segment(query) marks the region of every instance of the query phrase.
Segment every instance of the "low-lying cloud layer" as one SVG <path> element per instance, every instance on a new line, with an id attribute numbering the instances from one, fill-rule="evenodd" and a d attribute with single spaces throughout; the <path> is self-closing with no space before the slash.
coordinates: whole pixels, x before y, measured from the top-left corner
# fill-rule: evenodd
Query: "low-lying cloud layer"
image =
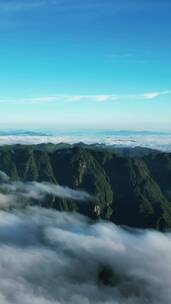
<path id="1" fill-rule="evenodd" d="M 56 185 L 46 183 L 28 182 L 24 183 L 11 181 L 5 173 L 0 171 L 0 263 L 0 304 L 7 304 L 81 304 L 160 304 L 169 304 L 171 300 L 171 233 L 163 234 L 154 231 L 128 230 L 118 227 L 111 223 L 101 221 L 95 222 L 78 214 L 59 212 L 38 207 L 14 208 L 10 211 L 3 211 L 2 208 L 9 207 L 21 206 L 22 198 L 26 199 L 45 200 L 48 194 L 59 197 L 85 201 L 93 198 L 89 194 Z"/>
<path id="2" fill-rule="evenodd" d="M 57 144 L 62 142 L 64 143 L 75 144 L 79 142 L 83 142 L 86 144 L 104 144 L 108 146 L 125 147 L 133 148 L 138 146 L 143 147 L 161 150 L 162 151 L 171 152 L 171 133 L 153 132 L 145 132 L 123 131 L 114 131 L 102 130 L 100 131 L 77 131 L 69 132 L 46 132 L 33 132 L 29 131 L 21 132 L 20 131 L 12 132 L 0 133 L 0 146 L 7 145 L 23 144 L 26 145 L 33 144 L 50 143 Z"/>
<path id="3" fill-rule="evenodd" d="M 13 206 L 19 206 L 23 201 L 31 200 L 44 201 L 48 195 L 55 197 L 77 201 L 82 202 L 90 201 L 94 201 L 95 198 L 84 191 L 78 190 L 74 190 L 67 187 L 62 186 L 51 183 L 45 182 L 31 182 L 11 181 L 10 179 L 4 172 L 0 171 L 0 207 L 3 208 Z"/>
<path id="4" fill-rule="evenodd" d="M 12 213 L 0 211 L 0 304 L 59 304 L 105 304 L 169 304 L 171 300 L 171 234 L 163 234 L 152 231 L 128 231 L 105 222 L 91 222 L 81 215 L 61 213 L 55 211 L 38 208 L 29 208 L 24 211 L 16 211 Z"/>

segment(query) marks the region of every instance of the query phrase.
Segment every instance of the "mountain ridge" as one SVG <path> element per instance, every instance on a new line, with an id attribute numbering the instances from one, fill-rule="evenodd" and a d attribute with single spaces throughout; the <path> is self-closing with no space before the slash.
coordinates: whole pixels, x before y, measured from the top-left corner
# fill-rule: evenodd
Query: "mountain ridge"
<path id="1" fill-rule="evenodd" d="M 141 228 L 147 228 L 164 229 L 171 228 L 171 200 L 170 193 L 171 169 L 171 153 L 167 153 L 144 149 L 139 149 L 128 151 L 123 149 L 120 151 L 105 148 L 101 149 L 80 143 L 74 146 L 62 145 L 38 145 L 24 146 L 20 145 L 12 146 L 0 147 L 0 170 L 4 172 L 10 176 L 12 180 L 48 182 L 65 186 L 75 189 L 84 190 L 96 197 L 96 201 L 83 204 L 77 203 L 70 200 L 53 198 L 49 196 L 43 206 L 66 211 L 77 211 L 86 215 L 92 218 L 100 218 L 110 220 L 119 225 L 126 225 Z"/>

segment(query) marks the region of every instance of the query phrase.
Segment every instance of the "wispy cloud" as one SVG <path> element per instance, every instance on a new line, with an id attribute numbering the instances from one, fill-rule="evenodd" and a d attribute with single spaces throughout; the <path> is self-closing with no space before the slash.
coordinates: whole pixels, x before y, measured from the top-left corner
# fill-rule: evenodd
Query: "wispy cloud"
<path id="1" fill-rule="evenodd" d="M 3 208 L 11 206 L 17 206 L 17 203 L 23 200 L 23 199 L 28 200 L 44 201 L 48 195 L 55 197 L 72 200 L 82 202 L 91 201 L 95 201 L 95 197 L 92 196 L 86 192 L 81 190 L 77 190 L 47 182 L 29 182 L 11 181 L 10 179 L 4 172 L 0 171 L 0 208 L 4 207 Z"/>
<path id="2" fill-rule="evenodd" d="M 143 95 L 144 99 L 154 99 L 158 97 L 171 94 L 171 91 L 164 91 L 162 92 L 152 92 L 146 93 Z"/>
<path id="3" fill-rule="evenodd" d="M 153 91 L 145 93 L 122 94 L 100 94 L 92 95 L 66 94 L 57 94 L 49 96 L 33 97 L 28 98 L 12 99 L 0 99 L 0 103 L 21 104 L 41 104 L 46 103 L 67 102 L 100 102 L 98 103 L 105 102 L 119 101 L 144 100 L 151 100 L 164 96 L 169 95 L 171 94 L 171 90 L 166 90 L 168 91 Z"/>

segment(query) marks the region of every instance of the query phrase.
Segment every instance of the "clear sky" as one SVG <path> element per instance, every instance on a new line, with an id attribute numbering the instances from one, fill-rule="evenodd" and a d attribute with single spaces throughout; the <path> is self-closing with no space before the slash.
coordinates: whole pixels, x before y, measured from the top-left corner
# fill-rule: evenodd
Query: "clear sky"
<path id="1" fill-rule="evenodd" d="M 171 130 L 171 0 L 165 0 L 12 0 L 0 0 L 0 128 L 31 128 L 35 127 L 54 128 L 94 128 Z"/>

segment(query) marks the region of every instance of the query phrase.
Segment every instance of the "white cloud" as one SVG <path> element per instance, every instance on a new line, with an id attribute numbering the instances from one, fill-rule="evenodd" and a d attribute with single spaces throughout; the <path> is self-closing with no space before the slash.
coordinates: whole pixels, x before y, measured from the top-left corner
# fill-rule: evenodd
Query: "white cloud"
<path id="1" fill-rule="evenodd" d="M 9 176 L 5 173 L 1 171 L 0 172 L 0 182 L 8 182 L 9 180 Z"/>
<path id="2" fill-rule="evenodd" d="M 81 304 L 103 304 L 167 304 L 171 302 L 171 233 L 164 234 L 153 231 L 125 230 L 110 223 L 102 222 L 91 222 L 81 215 L 61 213 L 55 211 L 38 208 L 29 208 L 23 211 L 5 212 L 0 211 L 0 304 Z M 105 285 L 105 275 L 111 285 Z"/>
<path id="3" fill-rule="evenodd" d="M 91 196 L 87 192 L 79 190 L 75 190 L 70 188 L 55 184 L 46 182 L 26 182 L 14 181 L 10 181 L 10 179 L 4 172 L 0 171 L 0 192 L 1 190 L 0 197 L 0 208 L 7 208 L 7 210 L 9 206 L 20 206 L 20 203 L 23 204 L 23 198 L 26 204 L 31 198 L 38 201 L 44 201 L 48 195 L 65 199 L 70 199 L 76 201 L 82 202 L 91 201 L 95 201 L 95 197 Z"/>
<path id="4" fill-rule="evenodd" d="M 7 209 L 11 206 L 14 205 L 14 197 L 13 195 L 0 193 L 0 210 L 1 208 L 3 209 Z"/>
<path id="5" fill-rule="evenodd" d="M 112 131 L 107 132 L 102 130 L 103 131 L 96 132 L 92 131 L 92 132 L 85 131 L 81 132 L 64 132 L 60 134 L 60 132 L 44 135 L 40 136 L 39 133 L 34 135 L 29 135 L 30 131 L 24 135 L 18 131 L 15 135 L 10 135 L 10 131 L 6 136 L 0 136 L 0 146 L 7 145 L 23 144 L 26 145 L 33 144 L 50 143 L 57 144 L 62 142 L 64 143 L 75 144 L 79 142 L 83 142 L 86 144 L 104 144 L 109 147 L 113 145 L 117 147 L 128 147 L 133 148 L 138 146 L 140 147 L 144 147 L 161 150 L 161 151 L 170 152 L 171 150 L 171 137 L 170 133 L 140 132 L 136 132 L 130 131 L 126 133 L 121 131 L 119 132 Z"/>
<path id="6" fill-rule="evenodd" d="M 40 182 L 42 183 L 34 182 L 8 182 L 10 183 L 5 183 L 1 185 L 0 186 L 0 190 L 4 190 L 8 193 L 18 196 L 16 197 L 21 196 L 25 198 L 27 198 L 39 200 L 44 200 L 46 197 L 46 195 L 51 195 L 55 197 L 58 197 L 66 199 L 72 199 L 78 201 L 86 201 L 94 199 L 94 198 L 84 191 L 79 190 L 81 191 L 70 189 L 70 188 L 46 182 Z"/>
<path id="7" fill-rule="evenodd" d="M 21 104 L 41 104 L 45 103 L 66 102 L 83 102 L 81 101 L 88 102 L 108 102 L 112 101 L 137 100 L 155 99 L 162 96 L 171 94 L 170 90 L 167 91 L 155 92 L 151 92 L 136 94 L 138 93 L 132 94 L 108 94 L 86 95 L 79 95 L 61 94 L 57 94 L 49 96 L 33 97 L 28 98 L 12 99 L 0 99 L 0 103 Z"/>
<path id="8" fill-rule="evenodd" d="M 153 99 L 158 97 L 162 94 L 156 92 L 153 92 L 145 94 L 142 96 L 146 99 Z"/>
<path id="9" fill-rule="evenodd" d="M 154 99 L 161 96 L 166 95 L 167 95 L 171 94 L 171 91 L 165 91 L 161 92 L 151 92 L 147 93 L 142 96 L 143 97 L 146 99 Z"/>

